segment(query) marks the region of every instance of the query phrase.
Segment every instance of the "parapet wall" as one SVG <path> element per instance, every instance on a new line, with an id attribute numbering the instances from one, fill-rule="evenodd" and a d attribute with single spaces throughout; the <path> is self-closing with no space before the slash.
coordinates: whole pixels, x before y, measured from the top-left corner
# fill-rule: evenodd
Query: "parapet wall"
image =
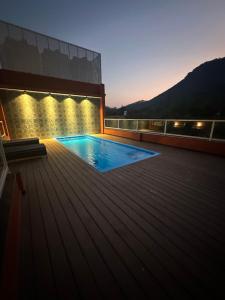
<path id="1" fill-rule="evenodd" d="M 217 141 L 210 141 L 203 139 L 197 138 L 193 138 L 168 135 L 158 134 L 144 133 L 136 131 L 121 130 L 104 128 L 104 133 L 106 134 L 113 135 L 121 137 L 127 138 L 138 141 L 149 142 L 161 144 L 181 148 L 196 151 L 225 156 L 225 143 Z"/>

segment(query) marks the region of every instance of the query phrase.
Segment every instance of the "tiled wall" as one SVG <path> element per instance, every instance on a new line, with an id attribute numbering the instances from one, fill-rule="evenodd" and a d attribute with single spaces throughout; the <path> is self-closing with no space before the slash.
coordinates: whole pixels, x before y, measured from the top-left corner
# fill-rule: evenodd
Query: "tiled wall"
<path id="1" fill-rule="evenodd" d="M 65 136 L 77 134 L 94 133 L 100 132 L 100 99 L 95 98 L 69 97 L 62 95 L 51 95 L 40 93 L 23 93 L 16 91 L 0 91 L 0 97 L 4 109 L 11 138 L 17 138 L 36 137 L 44 138 L 60 136 Z"/>

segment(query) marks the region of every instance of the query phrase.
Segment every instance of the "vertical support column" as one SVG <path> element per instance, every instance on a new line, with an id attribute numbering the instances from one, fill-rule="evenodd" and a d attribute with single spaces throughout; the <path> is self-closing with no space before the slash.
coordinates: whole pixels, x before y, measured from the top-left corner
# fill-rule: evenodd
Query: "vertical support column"
<path id="1" fill-rule="evenodd" d="M 166 135 L 167 127 L 167 120 L 165 120 L 164 131 L 164 135 Z"/>
<path id="2" fill-rule="evenodd" d="M 138 131 L 138 129 L 139 125 L 138 127 L 139 123 L 138 122 L 139 120 L 137 118 L 136 125 L 136 131 Z"/>
<path id="3" fill-rule="evenodd" d="M 213 121 L 211 127 L 209 139 L 209 141 L 211 141 L 213 137 L 214 128 L 215 126 L 215 121 Z"/>
<path id="4" fill-rule="evenodd" d="M 104 85 L 103 87 L 102 91 L 103 89 L 102 95 L 100 101 L 100 131 L 102 135 L 104 132 L 104 122 L 105 106 L 105 100 Z"/>

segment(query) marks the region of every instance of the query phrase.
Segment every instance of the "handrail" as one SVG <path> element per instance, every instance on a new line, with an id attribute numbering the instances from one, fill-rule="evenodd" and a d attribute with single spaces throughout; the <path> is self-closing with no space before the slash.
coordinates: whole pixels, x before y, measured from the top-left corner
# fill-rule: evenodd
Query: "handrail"
<path id="1" fill-rule="evenodd" d="M 225 120 L 207 119 L 136 119 L 120 118 L 105 118 L 105 120 L 130 120 L 147 121 L 191 121 L 198 122 L 196 121 L 203 122 L 225 122 Z"/>
<path id="2" fill-rule="evenodd" d="M 8 174 L 8 164 L 6 159 L 4 150 L 1 138 L 0 139 L 0 155 L 1 165 L 2 165 L 0 169 L 0 199 L 3 191 L 3 190 L 7 174 Z"/>
<path id="3" fill-rule="evenodd" d="M 125 130 L 130 131 L 141 132 L 147 134 L 153 133 L 154 134 L 159 134 L 186 137 L 190 137 L 194 138 L 205 139 L 209 141 L 216 140 L 221 141 L 225 141 L 225 131 L 223 128 L 222 138 L 217 138 L 214 136 L 216 123 L 224 123 L 225 125 L 225 120 L 221 120 L 197 119 L 143 119 L 111 118 L 104 118 L 104 126 L 105 128 Z M 149 128 L 140 128 L 139 124 L 141 121 L 158 122 L 162 122 L 163 124 L 159 126 L 160 130 L 156 130 Z M 205 129 L 209 132 L 202 136 L 200 135 L 188 134 L 192 132 L 187 132 L 186 124 L 183 125 L 183 123 L 187 123 L 192 122 L 197 123 L 191 128 L 200 132 Z M 125 128 L 121 127 L 121 121 L 135 121 L 133 124 L 133 128 Z M 174 122 L 172 128 L 176 128 L 176 133 L 172 132 L 168 132 L 168 123 Z M 110 124 L 105 125 L 107 121 L 116 121 L 117 127 L 113 126 L 109 126 Z M 208 123 L 212 126 L 207 129 L 204 123 Z M 185 132 L 184 128 L 186 129 Z M 183 133 L 182 129 L 183 127 Z M 158 125 L 153 125 L 156 126 Z M 171 130 L 171 125 L 170 128 Z"/>
<path id="4" fill-rule="evenodd" d="M 1 133 L 1 138 L 2 137 L 6 136 L 4 125 L 3 121 L 0 121 L 1 127 L 2 125 L 3 133 L 2 135 Z M 0 131 L 1 132 L 1 129 Z"/>

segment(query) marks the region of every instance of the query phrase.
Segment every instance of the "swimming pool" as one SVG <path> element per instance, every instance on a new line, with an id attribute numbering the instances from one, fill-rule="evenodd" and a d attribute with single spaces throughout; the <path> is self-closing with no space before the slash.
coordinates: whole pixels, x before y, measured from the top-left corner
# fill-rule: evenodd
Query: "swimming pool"
<path id="1" fill-rule="evenodd" d="M 141 148 L 112 141 L 94 137 L 86 135 L 83 136 L 65 137 L 55 139 L 67 148 L 96 169 L 101 172 L 106 172 L 119 167 L 134 163 L 138 161 L 153 157 L 159 154 L 159 153 Z"/>

